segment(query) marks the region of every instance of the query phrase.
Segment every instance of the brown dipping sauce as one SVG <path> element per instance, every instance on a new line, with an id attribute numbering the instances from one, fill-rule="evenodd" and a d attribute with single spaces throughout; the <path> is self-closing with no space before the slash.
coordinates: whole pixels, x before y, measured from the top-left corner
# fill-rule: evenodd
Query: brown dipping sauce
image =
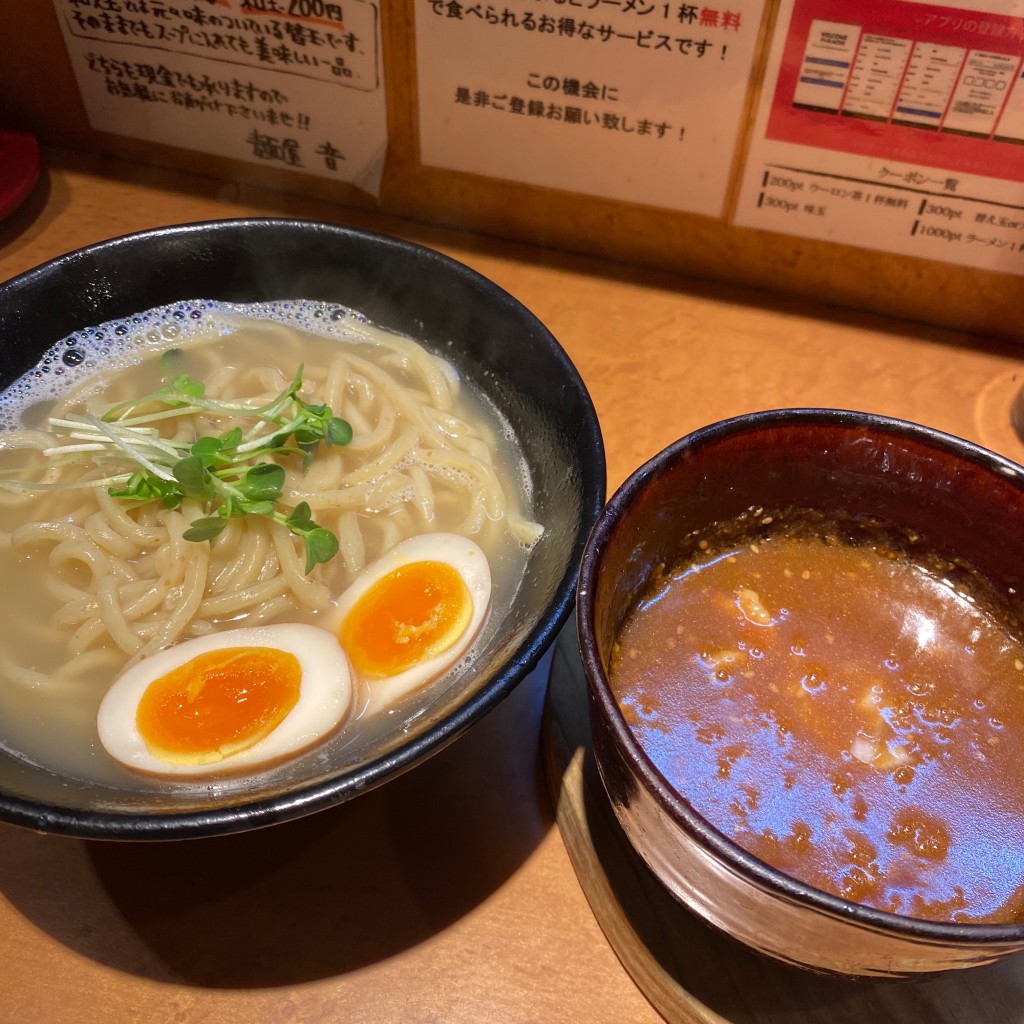
<path id="1" fill-rule="evenodd" d="M 859 903 L 911 917 L 960 922 L 1006 922 L 1024 919 L 1024 797 L 1020 765 L 1024 743 L 1024 647 L 979 588 L 971 593 L 958 566 L 907 552 L 914 549 L 872 529 L 830 528 L 766 514 L 759 522 L 776 524 L 747 540 L 701 541 L 694 559 L 657 574 L 617 638 L 610 671 L 612 686 L 634 735 L 668 781 L 708 820 L 750 853 L 804 882 Z"/>

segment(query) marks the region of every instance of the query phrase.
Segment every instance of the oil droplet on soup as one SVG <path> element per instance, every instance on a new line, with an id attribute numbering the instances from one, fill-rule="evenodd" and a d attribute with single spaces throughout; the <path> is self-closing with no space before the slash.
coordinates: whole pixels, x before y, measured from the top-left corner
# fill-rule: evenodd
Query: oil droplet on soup
<path id="1" fill-rule="evenodd" d="M 1019 751 L 1024 748 L 1024 647 L 999 617 L 939 574 L 883 545 L 835 543 L 836 539 L 792 533 L 701 553 L 697 562 L 659 573 L 617 638 L 609 677 L 632 732 L 667 779 L 714 825 L 755 856 L 810 885 L 847 899 L 910 917 L 963 922 L 1004 922 L 1024 918 L 1024 794 L 1019 784 Z"/>

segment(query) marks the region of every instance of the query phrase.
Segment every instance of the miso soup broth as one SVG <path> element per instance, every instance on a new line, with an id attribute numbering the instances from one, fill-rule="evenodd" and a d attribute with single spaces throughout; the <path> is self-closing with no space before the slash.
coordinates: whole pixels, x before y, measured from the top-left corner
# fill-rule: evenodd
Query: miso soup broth
<path id="1" fill-rule="evenodd" d="M 609 675 L 630 729 L 665 778 L 706 819 L 750 853 L 807 884 L 849 900 L 910 917 L 959 922 L 1010 922 L 1024 918 L 1024 799 L 1018 762 L 1024 746 L 1024 645 L 985 591 L 958 567 L 867 530 L 794 527 L 791 521 L 743 539 L 703 544 L 689 560 L 659 571 L 616 639 Z"/>
<path id="2" fill-rule="evenodd" d="M 62 342 L 3 396 L 0 475 L 50 483 L 103 475 L 84 452 L 78 465 L 56 468 L 49 419 L 87 411 L 99 415 L 114 405 L 151 394 L 170 378 L 187 374 L 224 402 L 268 401 L 302 370 L 302 397 L 325 404 L 352 425 L 352 442 L 304 462 L 301 454 L 273 456 L 286 470 L 285 505 L 308 504 L 315 521 L 339 537 L 339 554 L 303 574 L 301 541 L 262 515 L 235 519 L 212 541 L 182 541 L 182 528 L 203 509 L 168 512 L 158 501 L 122 507 L 101 488 L 0 491 L 0 569 L 8 599 L 0 645 L 0 745 L 10 753 L 70 777 L 135 788 L 167 784 L 129 773 L 109 758 L 97 740 L 96 711 L 111 682 L 128 664 L 170 644 L 236 627 L 278 623 L 323 624 L 360 570 L 407 537 L 444 531 L 472 538 L 486 554 L 493 586 L 489 613 L 480 635 L 455 667 L 391 705 L 366 716 L 367 686 L 360 681 L 354 712 L 336 734 L 309 755 L 348 765 L 397 738 L 469 682 L 468 666 L 511 607 L 541 527 L 530 520 L 530 475 L 512 431 L 492 403 L 428 350 L 337 306 L 298 301 L 240 306 L 200 301 L 181 303 L 78 333 Z M 177 608 L 191 600 L 195 612 L 169 632 Z M 199 429 L 214 434 L 234 421 L 213 417 Z M 218 787 L 245 786 L 245 779 L 213 779 Z"/>

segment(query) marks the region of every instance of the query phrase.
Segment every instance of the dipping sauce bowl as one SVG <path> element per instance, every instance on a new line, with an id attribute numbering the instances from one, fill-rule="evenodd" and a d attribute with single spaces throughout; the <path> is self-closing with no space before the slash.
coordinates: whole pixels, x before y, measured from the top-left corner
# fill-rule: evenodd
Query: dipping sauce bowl
<path id="1" fill-rule="evenodd" d="M 818 409 L 793 409 L 757 413 L 713 424 L 675 442 L 636 471 L 610 500 L 591 535 L 584 554 L 578 590 L 578 630 L 598 767 L 612 806 L 629 840 L 667 889 L 689 910 L 760 952 L 810 969 L 856 977 L 900 977 L 984 964 L 1024 948 L 1024 923 L 966 923 L 910 917 L 860 904 L 803 883 L 748 852 L 702 815 L 689 792 L 672 787 L 630 726 L 608 682 L 615 639 L 659 566 L 671 567 L 692 554 L 693 538 L 714 524 L 731 522 L 753 509 L 803 508 L 817 515 L 867 517 L 922 539 L 934 550 L 963 559 L 1008 602 L 1011 628 L 1019 632 L 1019 590 L 1024 573 L 1024 469 L 976 445 L 913 423 L 858 412 Z"/>

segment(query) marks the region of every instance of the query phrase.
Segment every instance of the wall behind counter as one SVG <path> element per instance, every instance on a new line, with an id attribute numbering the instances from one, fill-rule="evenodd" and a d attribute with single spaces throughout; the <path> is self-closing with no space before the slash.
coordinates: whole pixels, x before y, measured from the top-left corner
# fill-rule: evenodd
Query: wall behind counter
<path id="1" fill-rule="evenodd" d="M 324 179 L 131 139 L 90 129 L 54 10 L 49 0 L 4 0 L 0 5 L 0 35 L 6 51 L 0 63 L 0 126 L 30 130 L 42 143 L 195 172 L 231 182 L 255 185 L 479 233 L 778 294 L 803 297 L 1012 341 L 1024 341 L 1024 319 L 1018 314 L 1024 293 L 1022 277 L 732 226 L 719 219 L 586 196 L 423 166 L 419 158 L 413 0 L 389 0 L 381 7 L 388 118 L 388 152 L 379 197 Z M 771 4 L 759 50 L 771 32 Z"/>

